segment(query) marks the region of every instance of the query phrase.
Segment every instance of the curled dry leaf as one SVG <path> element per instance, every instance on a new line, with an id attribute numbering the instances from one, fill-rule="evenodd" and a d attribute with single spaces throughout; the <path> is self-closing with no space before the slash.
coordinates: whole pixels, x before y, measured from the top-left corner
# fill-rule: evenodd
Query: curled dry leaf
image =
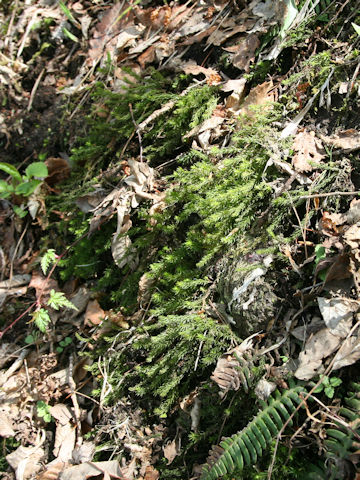
<path id="1" fill-rule="evenodd" d="M 101 324 L 105 316 L 105 312 L 104 311 L 100 306 L 99 302 L 95 299 L 96 300 L 90 300 L 87 306 L 84 317 L 84 324 L 91 327 L 97 325 Z"/>
<path id="2" fill-rule="evenodd" d="M 347 129 L 349 130 L 339 131 L 335 135 L 329 136 L 323 136 L 321 137 L 324 143 L 328 144 L 345 151 L 352 151 L 360 149 L 360 131 L 353 129 Z"/>
<path id="3" fill-rule="evenodd" d="M 360 336 L 351 336 L 344 341 L 335 356 L 335 360 L 333 366 L 333 370 L 336 370 L 346 366 L 354 364 L 356 361 L 360 359 Z"/>
<path id="4" fill-rule="evenodd" d="M 66 468 L 67 464 L 67 463 L 60 461 L 56 458 L 55 460 L 46 465 L 45 470 L 39 475 L 38 480 L 59 480 L 61 472 Z"/>
<path id="5" fill-rule="evenodd" d="M 159 473 L 152 465 L 148 465 L 145 470 L 145 476 L 144 480 L 157 480 L 160 478 L 160 474 Z"/>
<path id="6" fill-rule="evenodd" d="M 317 163 L 321 163 L 321 161 L 325 156 L 319 152 L 322 150 L 322 145 L 320 140 L 315 137 L 315 133 L 304 130 L 304 131 L 298 133 L 294 140 L 293 147 L 296 153 L 295 154 L 292 161 L 295 170 L 301 173 L 307 172 L 311 172 L 315 167 L 310 164 L 310 162 Z"/>
<path id="7" fill-rule="evenodd" d="M 7 438 L 13 437 L 15 435 L 15 431 L 13 428 L 13 424 L 10 417 L 9 416 L 8 412 L 4 410 L 0 410 L 0 437 Z"/>

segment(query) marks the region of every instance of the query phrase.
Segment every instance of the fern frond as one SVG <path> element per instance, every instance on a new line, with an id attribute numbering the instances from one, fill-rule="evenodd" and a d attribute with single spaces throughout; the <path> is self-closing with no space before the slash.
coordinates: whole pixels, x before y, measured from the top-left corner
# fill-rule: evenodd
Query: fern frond
<path id="1" fill-rule="evenodd" d="M 359 449 L 360 444 L 359 440 L 360 436 L 360 423 L 359 419 L 360 409 L 360 383 L 351 382 L 350 386 L 353 390 L 345 400 L 346 407 L 341 407 L 339 413 L 349 424 L 349 428 L 347 428 L 342 424 L 338 423 L 338 428 L 330 428 L 326 430 L 328 438 L 324 441 L 327 448 L 329 457 L 333 457 L 335 456 L 346 460 L 352 453 Z"/>
<path id="2" fill-rule="evenodd" d="M 277 391 L 267 402 L 262 402 L 264 407 L 250 423 L 241 431 L 229 438 L 226 438 L 221 441 L 220 446 L 213 446 L 200 478 L 202 480 L 214 480 L 226 474 L 231 474 L 237 468 L 241 470 L 246 466 L 254 464 L 260 458 L 271 443 L 273 439 L 279 432 L 301 401 L 299 393 L 304 391 L 303 386 L 295 386 L 281 393 Z"/>
<path id="3" fill-rule="evenodd" d="M 233 390 L 237 391 L 241 385 L 246 393 L 249 391 L 253 378 L 252 368 L 254 367 L 255 356 L 251 351 L 252 347 L 252 343 L 246 340 L 237 347 L 221 356 L 218 360 L 216 367 L 211 377 L 211 379 L 219 386 L 220 390 L 219 394 L 222 399 L 228 391 Z"/>

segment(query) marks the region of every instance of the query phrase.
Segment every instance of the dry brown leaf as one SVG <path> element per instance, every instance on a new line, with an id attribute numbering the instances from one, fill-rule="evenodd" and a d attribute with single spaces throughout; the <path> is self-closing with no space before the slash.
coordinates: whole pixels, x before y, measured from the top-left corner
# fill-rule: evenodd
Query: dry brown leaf
<path id="1" fill-rule="evenodd" d="M 354 224 L 356 225 L 352 225 L 349 229 L 347 229 L 343 237 L 345 242 L 349 245 L 351 249 L 356 250 L 359 248 L 360 242 L 360 227 L 358 224 Z"/>
<path id="2" fill-rule="evenodd" d="M 357 336 L 351 336 L 345 340 L 338 351 L 335 356 L 335 360 L 333 366 L 333 370 L 336 370 L 345 366 L 351 365 L 360 359 L 360 338 Z"/>
<path id="3" fill-rule="evenodd" d="M 337 349 L 342 342 L 342 338 L 332 334 L 328 328 L 323 328 L 308 339 L 303 350 L 299 355 L 299 364 L 294 376 L 301 380 L 309 380 L 319 373 L 321 373 L 322 359 L 327 357 L 337 350 Z"/>
<path id="4" fill-rule="evenodd" d="M 13 428 L 13 424 L 10 417 L 9 418 L 9 414 L 7 411 L 1 410 L 0 413 L 0 437 L 7 438 L 15 436 L 15 432 Z"/>
<path id="5" fill-rule="evenodd" d="M 120 13 L 129 7 L 128 2 L 121 2 L 113 5 L 111 9 L 106 12 L 100 22 L 96 26 L 95 31 L 89 42 L 90 47 L 87 60 L 89 64 L 92 64 L 101 58 L 104 52 L 105 48 L 113 48 L 116 43 L 116 34 L 127 25 L 130 24 L 133 18 L 133 13 L 130 11 L 127 15 L 123 15 L 120 19 Z"/>
<path id="6" fill-rule="evenodd" d="M 17 449 L 6 456 L 6 459 L 10 466 L 14 469 L 16 474 L 16 478 L 22 478 L 25 480 L 31 477 L 38 472 L 42 467 L 41 462 L 45 455 L 44 449 L 39 446 L 26 447 L 22 446 L 18 447 Z M 43 436 L 43 440 L 46 438 Z"/>
<path id="7" fill-rule="evenodd" d="M 328 298 L 318 297 L 317 299 L 320 311 L 327 327 L 332 334 L 344 338 L 347 336 L 351 328 L 354 313 L 358 311 L 360 305 L 357 301 L 345 298 Z"/>
<path id="8" fill-rule="evenodd" d="M 53 453 L 56 458 L 64 462 L 69 462 L 72 458 L 72 453 L 75 446 L 76 436 L 76 432 L 74 427 L 69 422 L 64 425 L 59 422 L 56 427 L 55 438 Z"/>
<path id="9" fill-rule="evenodd" d="M 250 65 L 255 59 L 255 50 L 259 47 L 260 43 L 259 37 L 254 33 L 246 36 L 244 40 L 240 44 L 238 49 L 232 60 L 233 65 L 241 70 L 243 70 L 248 73 L 250 69 Z"/>
<path id="10" fill-rule="evenodd" d="M 144 480 L 157 480 L 160 478 L 160 474 L 159 473 L 153 466 L 149 465 L 146 468 L 145 472 L 145 476 Z"/>
<path id="11" fill-rule="evenodd" d="M 170 465 L 173 461 L 180 453 L 181 449 L 180 448 L 180 442 L 178 437 L 177 436 L 174 440 L 169 443 L 164 447 L 163 446 L 164 455 L 168 462 L 167 464 Z"/>
<path id="12" fill-rule="evenodd" d="M 84 324 L 91 327 L 95 325 L 97 325 L 101 324 L 105 316 L 105 312 L 104 311 L 100 306 L 99 302 L 95 299 L 96 300 L 90 300 L 87 306 L 86 311 L 84 317 Z"/>
<path id="13" fill-rule="evenodd" d="M 270 82 L 265 82 L 253 88 L 245 99 L 241 106 L 240 110 L 235 113 L 240 114 L 245 114 L 251 117 L 255 113 L 251 110 L 251 106 L 256 105 L 264 105 L 275 100 L 275 94 L 272 92 L 273 84 L 270 80 Z"/>
<path id="14" fill-rule="evenodd" d="M 66 180 L 70 175 L 71 169 L 69 163 L 65 159 L 61 158 L 50 157 L 44 162 L 47 166 L 48 170 L 48 177 L 46 177 L 45 181 L 48 185 L 53 186 Z"/>
<path id="15" fill-rule="evenodd" d="M 196 64 L 196 63 L 192 61 L 188 61 L 187 63 L 183 64 L 181 68 L 185 73 L 186 74 L 190 74 L 195 76 L 201 74 L 205 75 L 205 76 L 208 81 L 212 78 L 212 82 L 211 85 L 216 85 L 220 83 L 221 82 L 221 78 L 218 72 L 215 70 L 211 68 L 206 68 Z"/>
<path id="16" fill-rule="evenodd" d="M 353 129 L 347 129 L 349 130 L 340 131 L 336 134 L 331 136 L 323 136 L 321 137 L 324 142 L 337 148 L 341 149 L 345 151 L 352 151 L 360 149 L 360 131 Z"/>
<path id="17" fill-rule="evenodd" d="M 39 475 L 38 480 L 59 480 L 61 472 L 66 468 L 68 464 L 57 459 L 53 460 L 53 461 L 46 465 L 46 470 L 44 471 Z"/>
<path id="18" fill-rule="evenodd" d="M 65 425 L 69 423 L 69 421 L 73 419 L 74 418 L 73 414 L 71 410 L 67 405 L 60 403 L 50 407 L 50 413 L 61 425 Z"/>
<path id="19" fill-rule="evenodd" d="M 103 473 L 105 479 L 105 475 L 108 475 L 108 477 L 117 479 L 119 478 L 123 478 L 123 475 L 119 465 L 118 461 L 114 460 L 113 461 L 93 462 L 88 462 L 75 466 L 67 468 L 62 472 L 61 476 L 61 480 L 85 480 L 92 477 L 97 477 Z"/>
<path id="20" fill-rule="evenodd" d="M 312 166 L 309 162 L 320 163 L 324 156 L 318 151 L 322 149 L 321 141 L 315 137 L 315 133 L 304 130 L 304 131 L 298 133 L 294 139 L 293 148 L 296 152 L 293 158 L 292 163 L 295 170 L 301 173 L 307 172 L 311 172 L 316 167 Z"/>
<path id="21" fill-rule="evenodd" d="M 43 274 L 38 271 L 33 271 L 31 281 L 29 284 L 28 288 L 34 288 L 36 291 L 36 296 L 37 300 L 41 296 L 44 301 L 50 294 L 50 292 L 53 288 L 55 291 L 59 291 L 58 282 L 54 279 L 45 277 Z"/>

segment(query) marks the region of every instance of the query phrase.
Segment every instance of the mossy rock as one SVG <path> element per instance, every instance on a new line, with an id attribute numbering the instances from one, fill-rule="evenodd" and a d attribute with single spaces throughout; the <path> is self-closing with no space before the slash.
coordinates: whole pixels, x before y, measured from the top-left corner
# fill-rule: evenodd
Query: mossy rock
<path id="1" fill-rule="evenodd" d="M 276 313 L 278 301 L 279 300 L 275 292 L 275 279 L 269 267 L 272 260 L 270 256 L 266 256 L 255 254 L 238 257 L 225 259 L 223 265 L 218 284 L 218 292 L 224 305 L 226 310 L 233 320 L 233 327 L 241 337 L 247 336 L 266 328 L 270 320 Z"/>

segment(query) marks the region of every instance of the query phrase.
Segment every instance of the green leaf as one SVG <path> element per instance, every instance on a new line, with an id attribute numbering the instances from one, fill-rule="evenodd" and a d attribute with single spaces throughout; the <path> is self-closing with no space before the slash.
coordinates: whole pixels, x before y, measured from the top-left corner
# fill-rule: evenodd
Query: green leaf
<path id="1" fill-rule="evenodd" d="M 25 173 L 28 178 L 35 177 L 44 178 L 48 176 L 48 169 L 45 163 L 43 162 L 35 162 L 31 164 L 26 168 Z"/>
<path id="2" fill-rule="evenodd" d="M 14 189 L 13 185 L 9 184 L 5 181 L 4 180 L 0 180 L 0 197 L 4 199 L 6 194 L 6 197 L 13 193 Z"/>
<path id="3" fill-rule="evenodd" d="M 59 347 L 56 347 L 56 351 L 59 353 L 62 353 L 63 352 L 63 348 L 61 346 L 57 346 Z M 61 342 L 60 343 L 61 345 Z"/>
<path id="4" fill-rule="evenodd" d="M 42 308 L 33 313 L 32 316 L 33 320 L 35 324 L 41 332 L 45 333 L 48 325 L 51 321 L 50 317 L 47 310 L 46 310 Z"/>
<path id="5" fill-rule="evenodd" d="M 75 42 L 79 42 L 79 39 L 68 30 L 64 27 L 63 26 L 63 31 L 66 36 L 71 40 Z"/>
<path id="6" fill-rule="evenodd" d="M 35 340 L 33 335 L 27 335 L 25 339 L 25 343 L 28 344 L 30 344 L 34 343 L 34 339 Z"/>
<path id="7" fill-rule="evenodd" d="M 352 23 L 352 25 L 357 34 L 360 36 L 360 26 L 354 23 Z"/>
<path id="8" fill-rule="evenodd" d="M 26 216 L 28 212 L 20 207 L 16 205 L 13 205 L 13 209 L 16 215 L 20 218 L 22 218 Z"/>
<path id="9" fill-rule="evenodd" d="M 315 262 L 316 266 L 318 264 L 320 260 L 324 259 L 326 256 L 326 250 L 324 246 L 320 245 L 316 245 L 315 248 L 315 253 L 316 259 L 315 257 Z"/>
<path id="10" fill-rule="evenodd" d="M 335 387 L 339 386 L 342 382 L 342 380 L 340 378 L 336 377 L 332 377 L 330 380 L 330 385 L 334 387 Z"/>
<path id="11" fill-rule="evenodd" d="M 55 263 L 56 259 L 56 254 L 54 249 L 48 249 L 44 255 L 41 259 L 41 263 L 40 261 L 42 272 L 43 270 L 43 272 L 45 276 L 50 265 Z"/>
<path id="12" fill-rule="evenodd" d="M 36 405 L 37 407 L 37 415 L 42 418 L 45 422 L 49 423 L 52 419 L 50 412 L 50 410 L 49 405 L 48 405 L 43 401 L 38 401 Z"/>
<path id="13" fill-rule="evenodd" d="M 329 386 L 324 389 L 324 391 L 325 393 L 328 398 L 333 398 L 334 394 L 334 388 L 331 386 Z"/>
<path id="14" fill-rule="evenodd" d="M 15 194 L 18 195 L 27 196 L 31 195 L 42 182 L 41 180 L 30 180 L 29 182 L 25 182 L 18 185 L 15 189 Z"/>
<path id="15" fill-rule="evenodd" d="M 19 182 L 23 181 L 22 180 L 21 176 L 17 169 L 13 166 L 10 164 L 4 162 L 0 162 L 0 170 L 2 170 L 13 177 L 13 178 Z"/>
<path id="16" fill-rule="evenodd" d="M 79 23 L 74 17 L 71 12 L 65 4 L 60 0 L 59 3 L 59 5 L 61 9 L 68 19 L 71 22 L 78 27 L 79 27 Z"/>
<path id="17" fill-rule="evenodd" d="M 315 393 L 320 393 L 323 389 L 324 388 L 323 384 L 320 384 L 320 385 L 316 387 L 313 391 Z"/>
<path id="18" fill-rule="evenodd" d="M 63 292 L 56 292 L 53 288 L 50 293 L 50 295 L 49 299 L 47 303 L 50 307 L 56 309 L 54 310 L 58 310 L 62 307 L 70 308 L 76 310 L 78 310 L 76 306 L 71 303 L 65 296 Z"/>

